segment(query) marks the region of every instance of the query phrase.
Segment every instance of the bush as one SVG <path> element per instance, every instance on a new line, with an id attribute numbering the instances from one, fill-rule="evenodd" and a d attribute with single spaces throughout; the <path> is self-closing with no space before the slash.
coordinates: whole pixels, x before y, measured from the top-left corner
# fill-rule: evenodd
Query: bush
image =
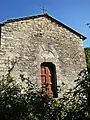
<path id="1" fill-rule="evenodd" d="M 54 99 L 50 98 L 46 95 L 41 93 L 36 87 L 33 83 L 29 83 L 27 89 L 24 88 L 22 84 L 16 84 L 15 80 L 10 76 L 10 74 L 5 75 L 7 76 L 3 76 L 3 77 L 0 81 L 0 118 L 3 120 L 58 120 L 59 113 L 58 110 L 60 107 L 58 103 Z M 22 77 L 20 77 L 24 79 L 21 81 L 27 80 L 27 84 L 29 80 L 29 79 Z M 23 89 L 23 94 L 22 92 Z"/>
<path id="2" fill-rule="evenodd" d="M 86 120 L 90 120 L 90 74 L 85 70 L 79 74 L 78 78 L 75 82 L 77 83 L 76 87 L 63 95 L 63 98 L 61 98 L 57 100 L 49 97 L 45 94 L 42 94 L 37 88 L 37 86 L 30 82 L 29 78 L 24 78 L 24 76 L 20 75 L 22 82 L 24 81 L 28 84 L 27 89 L 24 88 L 22 84 L 16 84 L 15 80 L 10 75 L 10 73 L 5 76 L 4 75 L 0 81 L 0 116 L 1 120 L 81 120 L 79 119 Z"/>

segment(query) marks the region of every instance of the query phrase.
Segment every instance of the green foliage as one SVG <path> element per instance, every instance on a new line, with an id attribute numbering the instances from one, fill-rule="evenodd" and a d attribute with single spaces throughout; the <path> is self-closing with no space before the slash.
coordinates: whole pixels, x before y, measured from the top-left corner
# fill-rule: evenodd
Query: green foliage
<path id="1" fill-rule="evenodd" d="M 88 71 L 90 72 L 90 47 L 84 49 L 85 51 L 86 59 Z"/>
<path id="2" fill-rule="evenodd" d="M 78 75 L 78 79 L 74 81 L 77 83 L 75 88 L 71 90 L 71 89 L 62 96 L 64 97 L 57 100 L 52 98 L 51 98 L 46 95 L 41 93 L 40 90 L 37 89 L 37 84 L 36 86 L 32 83 L 30 82 L 29 78 L 25 78 L 24 75 L 20 75 L 21 79 L 22 82 L 27 81 L 28 87 L 27 85 L 27 89 L 24 88 L 22 84 L 16 84 L 15 79 L 10 76 L 10 73 L 5 76 L 2 77 L 0 81 L 0 116 L 1 120 L 81 120 L 90 120 L 90 74 L 85 70 Z M 23 94 L 22 92 L 23 89 Z"/>
<path id="3" fill-rule="evenodd" d="M 78 76 L 78 79 L 74 81 L 77 83 L 75 88 L 71 90 L 69 94 L 67 94 L 71 96 L 70 100 L 68 100 L 68 103 L 71 107 L 68 108 L 66 113 L 67 113 L 66 117 L 63 119 L 68 120 L 81 120 L 79 119 L 86 120 L 90 120 L 90 73 L 89 73 L 85 70 L 83 70 L 83 72 L 82 70 Z M 66 98 L 68 97 L 67 95 Z M 70 103 L 71 101 L 71 105 Z"/>
<path id="4" fill-rule="evenodd" d="M 21 93 L 22 87 L 17 84 L 16 86 L 15 82 L 12 77 L 8 74 L 7 76 L 3 76 L 3 77 L 0 81 L 0 118 L 3 120 L 18 120 L 19 116 L 21 118 L 23 118 L 23 115 L 25 114 L 26 108 L 26 104 L 25 106 L 26 100 L 25 102 L 25 97 L 24 93 L 22 96 Z"/>
<path id="5" fill-rule="evenodd" d="M 36 90 L 34 89 L 35 85 L 31 83 L 29 84 L 28 85 L 27 90 L 21 85 L 20 84 L 16 84 L 15 80 L 8 74 L 7 76 L 3 76 L 3 77 L 0 81 L 0 118 L 3 120 L 58 120 L 58 117 L 60 113 L 58 111 L 59 107 L 60 107 L 54 99 L 50 98 L 46 95 L 41 94 L 41 92 L 37 91 L 37 87 Z M 25 79 L 23 80 L 21 79 L 22 81 L 26 80 L 30 82 L 30 80 L 23 77 Z M 24 93 L 22 95 L 22 91 L 23 89 Z"/>

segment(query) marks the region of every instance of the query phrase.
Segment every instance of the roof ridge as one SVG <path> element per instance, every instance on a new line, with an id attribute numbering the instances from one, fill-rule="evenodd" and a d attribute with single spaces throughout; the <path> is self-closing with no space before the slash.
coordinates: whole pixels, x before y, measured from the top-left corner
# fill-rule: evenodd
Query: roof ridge
<path id="1" fill-rule="evenodd" d="M 67 25 L 66 25 L 55 18 L 54 18 L 50 15 L 46 14 L 48 13 L 44 13 L 42 14 L 31 16 L 27 16 L 19 18 L 14 19 L 10 19 L 2 23 L 0 23 L 0 27 L 1 25 L 5 25 L 7 23 L 19 21 L 32 19 L 40 17 L 46 17 L 53 20 L 55 22 L 61 25 L 71 31 L 75 34 L 77 34 L 81 39 L 85 40 L 87 38 L 72 28 Z"/>
<path id="2" fill-rule="evenodd" d="M 19 21 L 23 20 L 36 18 L 41 17 L 48 15 L 49 14 L 45 13 L 43 14 L 36 15 L 30 16 L 26 16 L 18 18 L 13 18 L 6 20 L 8 21 L 2 22 L 5 23 L 12 22 Z"/>

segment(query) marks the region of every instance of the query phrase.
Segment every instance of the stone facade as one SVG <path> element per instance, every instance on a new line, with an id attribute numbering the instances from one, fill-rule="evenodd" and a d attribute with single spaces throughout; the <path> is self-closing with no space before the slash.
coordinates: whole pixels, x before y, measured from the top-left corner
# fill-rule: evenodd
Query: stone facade
<path id="1" fill-rule="evenodd" d="M 77 77 L 78 73 L 86 67 L 84 51 L 83 46 L 83 42 L 79 35 L 73 32 L 66 27 L 58 23 L 50 18 L 43 15 L 44 16 L 34 17 L 36 18 L 33 17 L 29 19 L 23 19 L 14 21 L 10 21 L 6 22 L 2 25 L 1 26 L 1 36 L 0 65 L 0 74 L 4 74 L 7 73 L 8 68 L 12 65 L 13 61 L 17 61 L 12 72 L 13 76 L 16 77 L 20 75 L 22 73 L 30 78 L 30 80 L 39 84 L 41 83 L 40 76 L 41 72 L 40 71 L 40 67 L 41 63 L 46 62 L 51 62 L 56 66 L 57 84 L 61 89 L 63 91 L 67 90 L 68 88 L 72 88 L 75 84 L 74 85 L 74 81 Z"/>

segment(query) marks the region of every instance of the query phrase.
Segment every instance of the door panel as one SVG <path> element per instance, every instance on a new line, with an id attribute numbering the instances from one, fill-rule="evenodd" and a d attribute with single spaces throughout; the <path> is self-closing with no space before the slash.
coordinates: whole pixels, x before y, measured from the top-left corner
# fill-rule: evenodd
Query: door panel
<path id="1" fill-rule="evenodd" d="M 52 96 L 53 96 L 52 86 L 51 77 L 52 77 L 50 68 L 46 66 L 41 66 L 41 76 L 42 88 L 44 92 L 46 92 L 47 95 Z"/>

